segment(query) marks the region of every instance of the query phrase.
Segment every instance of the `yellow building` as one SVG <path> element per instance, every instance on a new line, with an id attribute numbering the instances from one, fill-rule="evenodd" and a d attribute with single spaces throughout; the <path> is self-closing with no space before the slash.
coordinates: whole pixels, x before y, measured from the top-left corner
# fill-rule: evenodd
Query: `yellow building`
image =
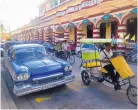
<path id="1" fill-rule="evenodd" d="M 76 46 L 80 46 L 79 45 L 80 38 L 108 38 L 120 36 L 120 37 L 129 35 L 129 39 L 135 35 L 136 37 L 137 35 L 137 0 L 84 0 L 45 0 L 39 7 L 40 17 L 33 20 L 28 24 L 23 27 L 12 32 L 13 36 L 20 40 L 43 40 L 47 41 L 51 40 L 54 42 L 56 38 L 63 37 L 67 39 L 73 40 L 76 44 Z"/>

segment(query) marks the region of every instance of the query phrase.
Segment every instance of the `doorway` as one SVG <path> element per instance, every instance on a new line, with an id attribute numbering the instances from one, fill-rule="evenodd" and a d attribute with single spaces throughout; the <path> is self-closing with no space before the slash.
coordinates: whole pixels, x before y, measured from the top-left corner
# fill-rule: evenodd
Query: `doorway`
<path id="1" fill-rule="evenodd" d="M 135 34 L 135 41 L 137 41 L 137 18 L 131 18 L 127 20 L 127 35 L 130 34 L 130 36 L 129 41 Z"/>
<path id="2" fill-rule="evenodd" d="M 111 21 L 111 39 L 114 35 L 115 37 L 117 33 L 117 28 L 118 22 L 117 21 L 113 21 L 112 23 Z M 102 38 L 106 38 L 106 23 L 101 23 L 100 28 L 100 37 Z"/>
<path id="3" fill-rule="evenodd" d="M 92 25 L 88 25 L 87 28 L 87 38 L 93 38 L 93 26 Z"/>

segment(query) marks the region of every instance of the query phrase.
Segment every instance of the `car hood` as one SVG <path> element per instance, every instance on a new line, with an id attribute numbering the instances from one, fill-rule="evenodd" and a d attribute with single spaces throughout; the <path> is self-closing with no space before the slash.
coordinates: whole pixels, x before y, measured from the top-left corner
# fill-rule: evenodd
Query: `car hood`
<path id="1" fill-rule="evenodd" d="M 49 76 L 47 75 L 55 74 L 61 72 L 65 71 L 64 70 L 63 66 L 65 66 L 60 62 L 59 62 L 49 59 L 30 59 L 32 60 L 20 62 L 20 65 L 25 66 L 28 68 L 31 74 L 31 77 L 35 78 L 38 77 Z"/>

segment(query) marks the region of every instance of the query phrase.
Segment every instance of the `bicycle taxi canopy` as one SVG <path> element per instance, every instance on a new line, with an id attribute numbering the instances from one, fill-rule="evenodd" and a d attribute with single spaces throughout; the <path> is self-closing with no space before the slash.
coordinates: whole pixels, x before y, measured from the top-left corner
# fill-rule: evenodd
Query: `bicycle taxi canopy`
<path id="1" fill-rule="evenodd" d="M 121 78 L 124 79 L 131 78 L 135 76 L 134 72 L 132 70 L 125 60 L 123 56 L 117 56 L 108 60 L 110 60 L 110 61 L 113 65 L 116 70 L 120 75 Z M 98 51 L 96 50 L 90 51 L 92 50 L 84 50 L 80 53 L 82 53 L 82 61 L 81 66 L 82 66 L 87 69 L 88 68 L 90 68 L 101 67 L 101 63 L 99 59 L 100 59 L 100 53 L 98 49 Z M 80 42 L 82 44 L 99 44 L 103 43 L 102 44 L 106 43 L 117 44 L 121 44 L 125 43 L 125 40 L 121 39 L 115 39 L 117 40 L 109 39 L 92 39 L 88 38 L 90 39 L 81 39 Z M 101 70 L 103 73 L 107 73 L 107 71 L 103 68 Z"/>

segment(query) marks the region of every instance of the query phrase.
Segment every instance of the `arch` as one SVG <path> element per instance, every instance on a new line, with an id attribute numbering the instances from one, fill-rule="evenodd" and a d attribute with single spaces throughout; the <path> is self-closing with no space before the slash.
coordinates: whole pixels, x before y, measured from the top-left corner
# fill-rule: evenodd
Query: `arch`
<path id="1" fill-rule="evenodd" d="M 101 23 L 102 23 L 106 22 L 105 18 L 104 20 L 103 17 L 101 17 L 101 18 L 96 24 L 96 28 L 100 28 Z M 119 19 L 117 17 L 113 16 L 111 16 L 108 21 L 117 21 L 118 23 L 119 24 L 120 24 Z"/>
<path id="2" fill-rule="evenodd" d="M 55 28 L 56 32 L 62 32 L 60 31 L 64 32 L 65 30 L 63 26 L 59 25 L 58 25 L 56 29 Z"/>
<path id="3" fill-rule="evenodd" d="M 77 28 L 77 26 L 73 23 L 71 22 L 67 25 L 66 30 L 69 30 L 69 28 L 73 27 Z"/>
<path id="4" fill-rule="evenodd" d="M 84 25 L 93 25 L 95 27 L 94 23 L 88 19 L 85 19 L 79 24 L 78 29 L 79 29 Z"/>
<path id="5" fill-rule="evenodd" d="M 49 31 L 53 31 L 53 29 L 49 26 L 46 30 L 46 32 Z"/>
<path id="6" fill-rule="evenodd" d="M 137 16 L 137 14 L 135 13 L 129 13 L 125 16 L 124 16 L 121 22 L 121 24 L 125 24 L 123 25 L 127 24 L 127 20 L 131 18 L 136 18 Z"/>

